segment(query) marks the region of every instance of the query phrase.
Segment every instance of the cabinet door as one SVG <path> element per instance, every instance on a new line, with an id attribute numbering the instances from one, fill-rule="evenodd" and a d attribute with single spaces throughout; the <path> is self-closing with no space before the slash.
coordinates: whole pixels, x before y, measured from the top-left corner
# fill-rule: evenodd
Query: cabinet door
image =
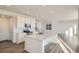
<path id="1" fill-rule="evenodd" d="M 25 18 L 20 16 L 18 16 L 17 19 L 17 28 L 24 28 L 25 20 Z"/>
<path id="2" fill-rule="evenodd" d="M 34 33 L 35 29 L 35 19 L 31 18 L 26 18 L 25 22 L 26 20 L 26 24 L 30 24 L 31 25 L 31 29 Z"/>
<path id="3" fill-rule="evenodd" d="M 18 35 L 18 39 L 17 43 L 20 43 L 25 41 L 25 34 L 23 33 L 19 33 Z"/>
<path id="4" fill-rule="evenodd" d="M 30 24 L 31 23 L 31 19 L 30 18 L 26 18 L 25 21 L 26 24 Z"/>
<path id="5" fill-rule="evenodd" d="M 31 29 L 34 33 L 35 29 L 35 19 L 31 19 L 31 23 L 30 21 L 31 27 L 33 29 Z"/>
<path id="6" fill-rule="evenodd" d="M 25 50 L 32 53 L 42 53 L 43 51 L 43 47 L 44 49 L 42 41 L 40 41 L 36 39 L 32 38 L 34 39 L 30 38 L 26 38 L 25 43 Z"/>

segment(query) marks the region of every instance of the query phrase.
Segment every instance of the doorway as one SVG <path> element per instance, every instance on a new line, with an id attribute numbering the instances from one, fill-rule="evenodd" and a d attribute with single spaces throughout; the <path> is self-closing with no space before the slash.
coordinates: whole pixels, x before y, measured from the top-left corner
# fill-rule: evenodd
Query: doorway
<path id="1" fill-rule="evenodd" d="M 13 41 L 12 40 L 13 36 L 13 26 L 12 17 L 3 15 L 0 15 L 0 41 L 9 40 Z"/>

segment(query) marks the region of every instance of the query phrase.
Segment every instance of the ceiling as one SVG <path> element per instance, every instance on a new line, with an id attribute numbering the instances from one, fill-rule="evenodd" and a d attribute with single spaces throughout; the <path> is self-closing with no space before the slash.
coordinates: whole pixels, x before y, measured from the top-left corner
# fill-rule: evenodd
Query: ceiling
<path id="1" fill-rule="evenodd" d="M 26 15 L 28 15 L 34 17 L 38 20 L 44 22 L 59 22 L 64 21 L 77 20 L 77 14 L 78 16 L 77 11 L 77 6 L 61 5 L 0 5 L 0 9 L 3 9 L 9 11 L 20 13 Z"/>

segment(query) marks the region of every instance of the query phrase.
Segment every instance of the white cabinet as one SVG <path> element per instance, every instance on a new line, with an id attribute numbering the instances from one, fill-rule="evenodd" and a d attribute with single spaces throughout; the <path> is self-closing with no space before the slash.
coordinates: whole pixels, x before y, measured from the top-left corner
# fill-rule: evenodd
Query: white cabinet
<path id="1" fill-rule="evenodd" d="M 16 36 L 17 36 L 16 42 L 19 43 L 23 42 L 25 39 L 25 35 L 27 34 L 23 33 L 23 29 L 25 28 L 25 24 L 30 24 L 31 25 L 31 29 L 34 33 L 35 29 L 35 19 L 30 17 L 17 16 L 17 17 L 16 21 L 17 19 L 16 24 L 16 28 L 17 32 Z"/>
<path id="2" fill-rule="evenodd" d="M 30 25 L 31 23 L 31 29 L 34 33 L 35 31 L 35 19 L 31 19 L 30 22 L 31 20 Z"/>
<path id="3" fill-rule="evenodd" d="M 21 16 L 17 16 L 17 28 L 24 28 L 25 21 L 26 19 L 25 18 Z"/>
<path id="4" fill-rule="evenodd" d="M 44 50 L 43 41 L 38 40 L 33 38 L 26 38 L 25 43 L 25 50 L 31 53 L 44 53 Z"/>
<path id="5" fill-rule="evenodd" d="M 25 35 L 27 34 L 21 33 L 19 34 L 17 34 L 17 43 L 20 43 L 25 41 Z"/>
<path id="6" fill-rule="evenodd" d="M 25 34 L 23 32 L 25 22 L 25 18 L 21 16 L 17 16 L 16 21 L 16 43 L 20 43 L 24 41 L 25 37 L 24 36 Z"/>
<path id="7" fill-rule="evenodd" d="M 27 17 L 17 16 L 17 28 L 24 28 L 25 23 L 26 24 L 30 24 L 32 28 L 35 28 L 35 18 L 32 18 L 28 17 L 30 18 Z"/>

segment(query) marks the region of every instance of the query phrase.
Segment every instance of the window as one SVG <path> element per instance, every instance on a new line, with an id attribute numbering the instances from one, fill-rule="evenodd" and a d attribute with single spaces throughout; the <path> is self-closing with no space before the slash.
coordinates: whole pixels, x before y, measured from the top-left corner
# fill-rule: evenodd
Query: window
<path id="1" fill-rule="evenodd" d="M 77 27 L 75 23 L 74 28 L 74 34 L 77 34 Z"/>
<path id="2" fill-rule="evenodd" d="M 67 29 L 66 33 L 66 37 L 70 36 L 69 35 L 69 31 Z"/>
<path id="3" fill-rule="evenodd" d="M 52 30 L 52 25 L 51 24 L 47 24 L 46 26 L 46 30 Z"/>
<path id="4" fill-rule="evenodd" d="M 69 30 L 69 34 L 71 38 L 73 35 L 73 29 L 72 26 Z"/>

